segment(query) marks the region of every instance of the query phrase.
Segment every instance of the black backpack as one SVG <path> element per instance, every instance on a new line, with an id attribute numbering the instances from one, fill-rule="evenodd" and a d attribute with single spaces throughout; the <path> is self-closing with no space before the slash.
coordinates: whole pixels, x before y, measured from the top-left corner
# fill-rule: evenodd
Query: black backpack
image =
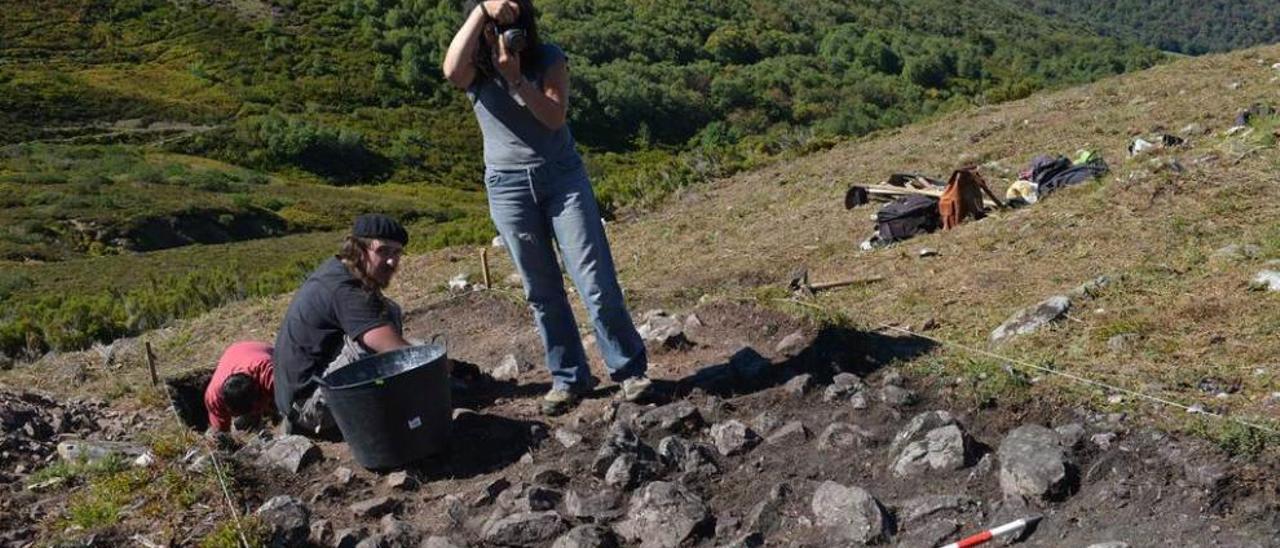
<path id="1" fill-rule="evenodd" d="M 879 238 L 882 242 L 886 243 L 908 239 L 916 235 L 935 231 L 942 226 L 938 199 L 930 196 L 918 195 L 907 195 L 899 198 L 885 205 L 877 212 L 876 221 Z"/>

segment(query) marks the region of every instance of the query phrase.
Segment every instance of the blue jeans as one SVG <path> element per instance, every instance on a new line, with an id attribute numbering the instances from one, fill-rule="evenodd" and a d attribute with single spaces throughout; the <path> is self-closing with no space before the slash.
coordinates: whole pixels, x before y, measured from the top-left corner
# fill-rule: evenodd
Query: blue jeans
<path id="1" fill-rule="evenodd" d="M 647 367 L 647 357 L 644 345 L 626 308 L 596 200 L 581 160 L 550 163 L 536 168 L 514 171 L 486 169 L 485 180 L 491 216 L 523 280 L 525 293 L 545 348 L 547 365 L 555 388 L 583 390 L 594 384 L 572 310 L 565 289 L 553 242 L 557 244 L 566 269 L 581 296 L 595 331 L 597 342 L 612 380 L 617 381 L 645 374 Z"/>

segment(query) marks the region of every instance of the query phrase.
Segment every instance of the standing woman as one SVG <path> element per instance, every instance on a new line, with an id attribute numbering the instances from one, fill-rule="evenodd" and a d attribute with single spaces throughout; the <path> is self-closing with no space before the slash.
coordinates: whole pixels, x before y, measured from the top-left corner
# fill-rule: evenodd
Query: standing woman
<path id="1" fill-rule="evenodd" d="M 556 46 L 540 42 L 531 0 L 489 0 L 467 3 L 467 18 L 452 40 L 442 65 L 445 78 L 468 93 L 483 135 L 486 189 L 492 218 L 519 272 L 544 346 L 553 385 L 542 401 L 543 412 L 556 415 L 567 410 L 595 385 L 564 286 L 553 243 L 557 244 L 566 268 L 584 302 L 611 379 L 622 384 L 622 396 L 630 401 L 644 397 L 650 386 L 645 348 L 626 308 L 595 197 L 567 122 L 569 76 L 566 55 Z"/>

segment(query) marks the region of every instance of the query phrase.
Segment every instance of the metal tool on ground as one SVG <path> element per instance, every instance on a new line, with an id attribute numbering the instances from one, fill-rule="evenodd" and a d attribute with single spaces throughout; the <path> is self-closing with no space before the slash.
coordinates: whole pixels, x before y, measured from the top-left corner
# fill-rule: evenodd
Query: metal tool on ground
<path id="1" fill-rule="evenodd" d="M 1034 516 L 1017 520 L 982 532 L 965 538 L 953 543 L 945 545 L 943 548 L 967 548 L 984 544 L 994 539 L 1015 533 L 1020 534 L 1027 528 L 1033 526 L 1041 520 L 1043 516 Z"/>
<path id="2" fill-rule="evenodd" d="M 876 283 L 884 280 L 878 276 L 817 283 L 810 283 L 808 276 L 808 272 L 806 268 L 802 268 L 795 273 L 789 282 L 788 287 L 791 292 L 807 296 L 811 296 L 819 291 L 843 287 Z"/>

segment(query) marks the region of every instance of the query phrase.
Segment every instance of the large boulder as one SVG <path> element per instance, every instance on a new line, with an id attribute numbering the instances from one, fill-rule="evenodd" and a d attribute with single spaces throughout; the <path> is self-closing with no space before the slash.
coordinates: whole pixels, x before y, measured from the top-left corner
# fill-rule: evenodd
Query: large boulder
<path id="1" fill-rule="evenodd" d="M 845 542 L 868 544 L 881 540 L 885 535 L 888 526 L 885 514 L 880 505 L 869 493 L 859 487 L 849 487 L 830 481 L 825 481 L 815 491 L 812 501 L 812 510 L 816 518 L 816 524 L 828 530 L 832 538 Z"/>
<path id="2" fill-rule="evenodd" d="M 990 338 L 991 344 L 1000 344 L 1019 336 L 1032 333 L 1048 325 L 1064 316 L 1069 309 L 1071 304 L 1070 297 L 1060 295 L 1051 298 L 1035 306 L 1019 311 L 992 332 Z"/>
<path id="3" fill-rule="evenodd" d="M 891 446 L 891 451 L 896 452 L 906 445 L 919 439 L 926 433 L 935 429 L 950 425 L 957 424 L 956 420 L 949 412 L 940 410 L 926 412 L 918 414 L 911 419 L 905 427 L 896 434 Z"/>
<path id="4" fill-rule="evenodd" d="M 242 451 L 255 465 L 265 468 L 274 468 L 294 475 L 309 465 L 322 459 L 322 452 L 310 439 L 300 435 L 287 435 L 269 441 L 262 445 L 248 445 Z"/>
<path id="5" fill-rule="evenodd" d="M 553 510 L 543 512 L 521 512 L 490 520 L 484 525 L 481 536 L 486 543 L 496 545 L 522 546 L 535 545 L 551 541 L 564 532 L 567 526 L 563 519 Z"/>
<path id="6" fill-rule="evenodd" d="M 905 447 L 894 463 L 892 468 L 895 475 L 899 477 L 908 477 L 935 470 L 949 471 L 961 469 L 971 463 L 974 452 L 972 439 L 957 424 L 953 424 L 931 430 L 925 435 L 924 439 L 912 442 Z"/>
<path id="7" fill-rule="evenodd" d="M 634 421 L 636 428 L 643 432 L 680 433 L 686 434 L 694 432 L 703 427 L 705 423 L 696 405 L 686 400 L 676 402 L 655 408 L 640 415 Z"/>
<path id="8" fill-rule="evenodd" d="M 310 510 L 303 502 L 293 496 L 281 495 L 269 499 L 255 511 L 255 515 L 270 528 L 269 546 L 282 548 L 287 547 L 301 546 L 306 543 L 310 534 Z"/>
<path id="9" fill-rule="evenodd" d="M 555 541 L 551 548 L 616 548 L 618 544 L 614 534 L 608 529 L 595 525 L 582 525 L 572 529 Z"/>
<path id="10" fill-rule="evenodd" d="M 626 519 L 614 528 L 626 540 L 647 548 L 664 548 L 692 544 L 712 532 L 714 520 L 706 504 L 695 494 L 680 484 L 660 481 L 649 483 L 633 497 Z"/>
<path id="11" fill-rule="evenodd" d="M 731 420 L 711 426 L 710 434 L 717 449 L 722 455 L 731 456 L 744 453 L 752 449 L 761 441 L 759 435 L 749 427 L 737 420 Z"/>
<path id="12" fill-rule="evenodd" d="M 1020 496 L 1038 498 L 1056 498 L 1066 494 L 1070 490 L 1074 466 L 1060 436 L 1052 430 L 1038 425 L 1024 425 L 1006 435 L 997 452 L 1000 465 L 1000 484 L 1005 496 Z"/>

